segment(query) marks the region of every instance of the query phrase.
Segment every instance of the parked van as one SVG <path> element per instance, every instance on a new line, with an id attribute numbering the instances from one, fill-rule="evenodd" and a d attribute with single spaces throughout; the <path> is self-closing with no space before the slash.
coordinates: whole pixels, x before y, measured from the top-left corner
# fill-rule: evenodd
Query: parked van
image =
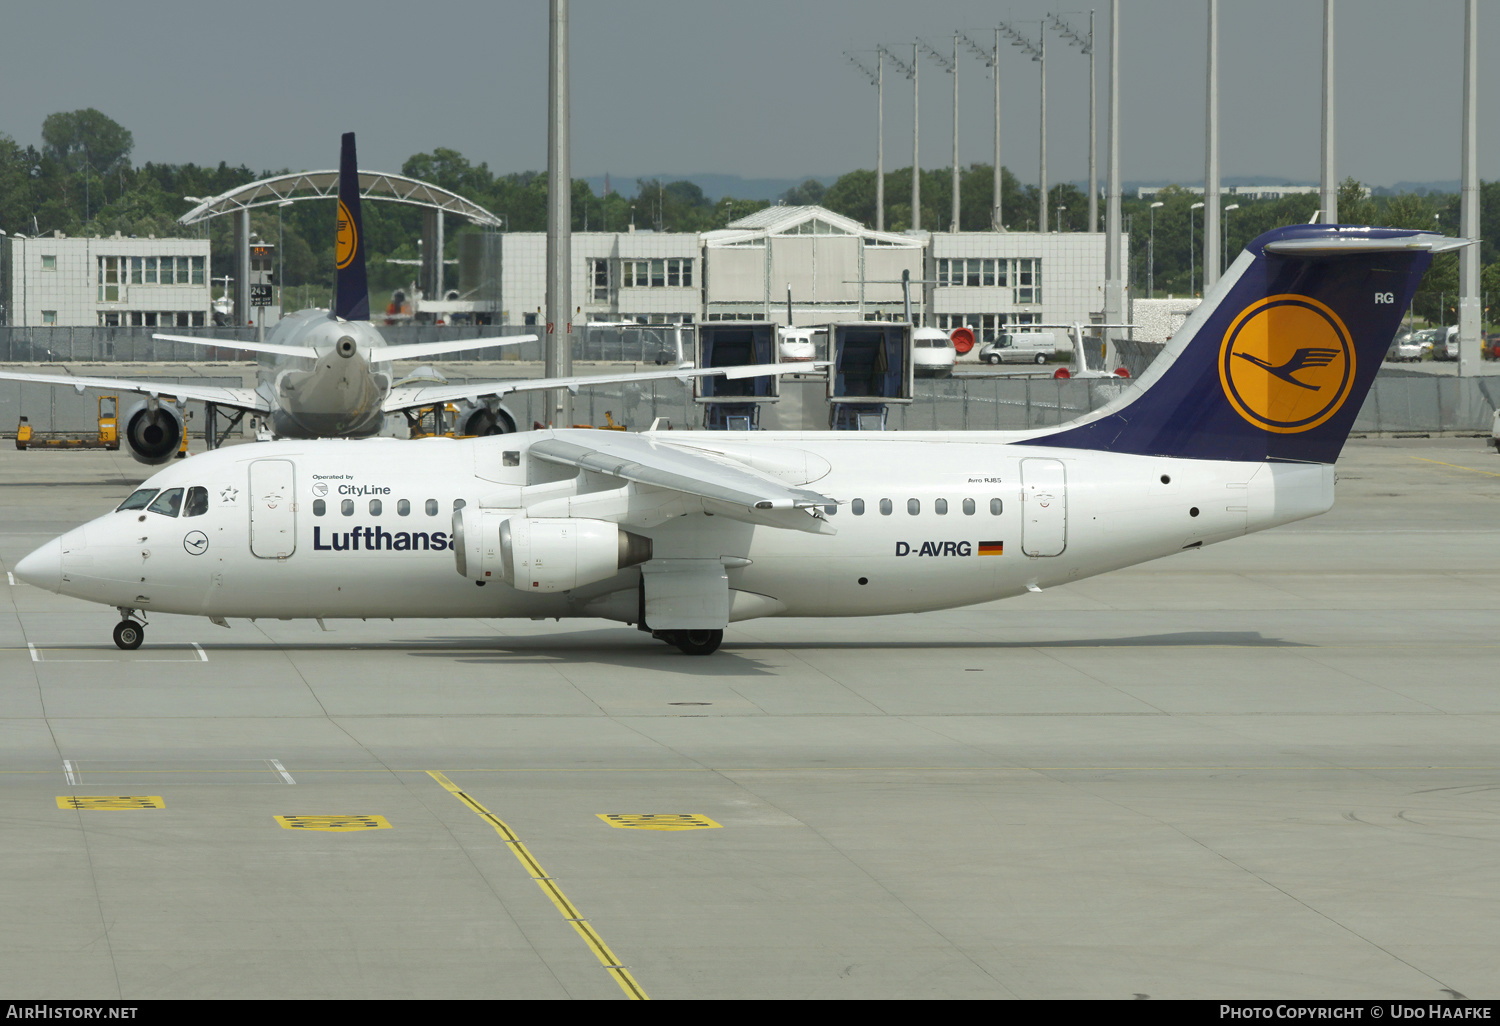
<path id="1" fill-rule="evenodd" d="M 980 349 L 979 356 L 981 361 L 996 365 L 1003 363 L 1029 363 L 1044 364 L 1057 353 L 1057 339 L 1055 334 L 1048 332 L 1028 332 L 1013 334 L 1001 334 L 995 342 L 987 344 Z"/>

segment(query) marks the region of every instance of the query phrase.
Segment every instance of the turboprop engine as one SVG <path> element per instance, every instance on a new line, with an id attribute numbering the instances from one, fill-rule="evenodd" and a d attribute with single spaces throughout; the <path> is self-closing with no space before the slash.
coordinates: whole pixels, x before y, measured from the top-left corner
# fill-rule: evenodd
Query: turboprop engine
<path id="1" fill-rule="evenodd" d="M 518 512 L 465 508 L 456 511 L 453 520 L 453 546 L 458 573 L 479 582 L 498 579 L 520 590 L 536 593 L 565 591 L 615 576 L 620 570 L 652 559 L 652 539 L 625 531 L 613 522 L 580 518 L 528 518 Z"/>
<path id="2" fill-rule="evenodd" d="M 168 462 L 178 453 L 185 428 L 182 414 L 172 405 L 161 403 L 152 411 L 150 400 L 143 400 L 128 409 L 121 419 L 125 440 L 131 456 L 139 462 L 149 465 L 158 465 Z"/>

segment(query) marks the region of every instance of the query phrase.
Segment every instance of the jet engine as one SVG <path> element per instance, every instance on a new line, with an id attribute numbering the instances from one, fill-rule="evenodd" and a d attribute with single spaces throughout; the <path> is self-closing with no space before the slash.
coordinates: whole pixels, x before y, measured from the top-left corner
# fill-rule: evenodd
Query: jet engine
<path id="1" fill-rule="evenodd" d="M 477 436 L 513 433 L 517 430 L 513 416 L 502 405 L 491 408 L 483 404 L 475 405 L 465 402 L 458 404 L 455 424 L 456 434 L 463 436 Z"/>
<path id="2" fill-rule="evenodd" d="M 124 436 L 131 456 L 138 462 L 149 465 L 158 465 L 170 461 L 179 451 L 185 429 L 183 417 L 175 406 L 161 402 L 153 412 L 149 400 L 143 400 L 127 410 L 121 420 L 124 427 Z"/>
<path id="3" fill-rule="evenodd" d="M 466 507 L 454 513 L 453 545 L 458 573 L 477 581 L 498 579 L 520 590 L 536 593 L 564 591 L 614 577 L 620 570 L 652 559 L 652 539 L 625 531 L 613 522 L 579 518 L 527 518 L 512 511 L 483 510 Z"/>

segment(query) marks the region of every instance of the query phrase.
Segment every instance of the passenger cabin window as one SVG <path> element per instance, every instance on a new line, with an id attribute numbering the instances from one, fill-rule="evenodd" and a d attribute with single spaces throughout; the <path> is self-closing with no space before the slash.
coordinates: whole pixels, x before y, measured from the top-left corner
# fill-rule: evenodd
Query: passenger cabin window
<path id="1" fill-rule="evenodd" d="M 503 451 L 503 466 L 510 467 L 518 467 L 520 464 L 520 451 Z"/>
<path id="2" fill-rule="evenodd" d="M 313 515 L 317 517 L 321 517 L 325 515 L 326 511 L 326 502 L 322 499 L 315 499 L 313 503 Z"/>
<path id="3" fill-rule="evenodd" d="M 397 501 L 397 511 L 398 515 L 404 517 L 409 515 L 411 509 L 409 500 L 402 499 Z"/>
<path id="4" fill-rule="evenodd" d="M 437 516 L 439 512 L 439 504 L 437 499 L 427 499 L 425 505 L 425 511 L 428 516 Z"/>
<path id="5" fill-rule="evenodd" d="M 453 508 L 455 511 L 464 508 L 466 504 L 466 500 L 461 499 L 455 499 L 453 503 Z"/>
<path id="6" fill-rule="evenodd" d="M 143 488 L 134 492 L 129 496 L 117 507 L 117 511 L 145 509 L 159 490 L 153 488 Z"/>
<path id="7" fill-rule="evenodd" d="M 369 512 L 371 516 L 380 516 L 382 512 L 383 506 L 382 500 L 378 499 L 371 499 L 369 502 Z"/>
<path id="8" fill-rule="evenodd" d="M 998 498 L 992 498 L 990 501 L 990 514 L 998 516 L 1002 514 L 1003 506 L 1002 500 Z"/>
<path id="9" fill-rule="evenodd" d="M 344 499 L 341 503 L 341 514 L 345 516 L 352 516 L 354 512 L 354 503 L 352 499 Z"/>
<path id="10" fill-rule="evenodd" d="M 971 516 L 975 514 L 976 510 L 976 506 L 975 501 L 971 498 L 965 498 L 962 502 L 962 510 L 965 515 Z"/>
<path id="11" fill-rule="evenodd" d="M 183 514 L 186 518 L 205 514 L 208 509 L 208 495 L 206 487 L 190 487 L 187 493 Z"/>
<path id="12" fill-rule="evenodd" d="M 178 517 L 181 507 L 184 489 L 180 488 L 174 488 L 162 492 L 148 507 L 148 511 L 171 517 Z"/>
<path id="13" fill-rule="evenodd" d="M 907 511 L 909 515 L 919 515 L 921 507 L 920 500 L 912 498 L 907 501 Z"/>
<path id="14" fill-rule="evenodd" d="M 838 508 L 836 504 L 828 504 L 823 507 L 824 511 L 827 516 L 833 516 L 837 514 Z"/>
<path id="15" fill-rule="evenodd" d="M 934 512 L 938 515 L 946 515 L 948 512 L 948 504 L 946 499 L 939 498 L 934 501 Z"/>
<path id="16" fill-rule="evenodd" d="M 890 516 L 893 511 L 893 502 L 889 499 L 880 499 L 879 508 L 881 515 Z"/>
<path id="17" fill-rule="evenodd" d="M 858 516 L 862 516 L 865 511 L 865 504 L 863 498 L 857 498 L 852 500 L 850 505 L 853 515 Z"/>

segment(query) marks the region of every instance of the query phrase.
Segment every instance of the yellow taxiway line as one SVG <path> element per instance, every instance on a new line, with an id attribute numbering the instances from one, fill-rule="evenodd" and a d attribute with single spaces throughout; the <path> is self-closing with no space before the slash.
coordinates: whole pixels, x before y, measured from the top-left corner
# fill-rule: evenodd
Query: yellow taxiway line
<path id="1" fill-rule="evenodd" d="M 648 996 L 588 921 L 570 901 L 516 835 L 504 822 L 455 784 L 443 773 L 429 770 L 427 774 L 490 824 L 568 923 L 572 925 L 601 963 L 631 1000 L 647 1000 Z"/>
<path id="2" fill-rule="evenodd" d="M 1490 476 L 1500 477 L 1500 473 L 1483 470 L 1426 458 L 1413 456 L 1412 458 L 1416 460 L 1485 475 Z"/>

